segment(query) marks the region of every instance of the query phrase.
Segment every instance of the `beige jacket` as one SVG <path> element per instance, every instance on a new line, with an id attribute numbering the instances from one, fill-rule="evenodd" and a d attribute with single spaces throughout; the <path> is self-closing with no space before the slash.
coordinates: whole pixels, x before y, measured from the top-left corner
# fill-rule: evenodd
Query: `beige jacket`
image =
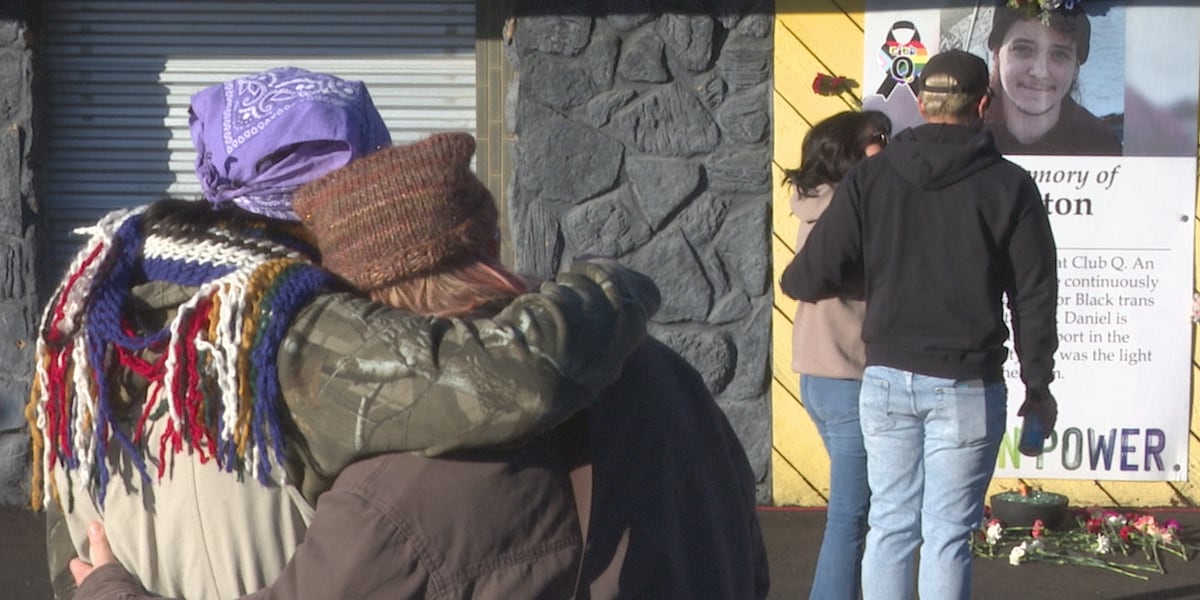
<path id="1" fill-rule="evenodd" d="M 798 373 L 828 378 L 861 379 L 865 364 L 865 348 L 861 336 L 866 304 L 860 299 L 830 298 L 815 303 L 799 302 L 796 309 L 793 327 L 793 370 Z M 811 195 L 802 195 L 799 190 L 794 191 L 790 201 L 792 212 L 800 221 L 796 245 L 797 252 L 803 247 L 817 220 L 829 205 L 835 190 L 834 186 L 822 185 Z"/>
<path id="2" fill-rule="evenodd" d="M 236 598 L 272 583 L 301 543 L 313 511 L 294 486 L 263 486 L 253 481 L 241 482 L 233 475 L 220 471 L 214 460 L 203 463 L 186 455 L 177 455 L 163 480 L 146 483 L 133 472 L 109 479 L 106 503 L 102 508 L 77 477 L 68 485 L 65 468 L 54 471 L 60 491 L 70 488 L 74 498 L 74 509 L 63 514 L 65 525 L 74 531 L 75 551 L 79 556 L 89 556 L 85 527 L 92 521 L 106 522 L 110 535 L 110 545 L 121 563 L 136 571 L 147 586 L 167 595 L 198 599 Z M 125 462 L 122 449 L 110 446 L 109 455 L 114 463 Z M 152 431 L 150 439 L 157 441 L 159 431 Z"/>

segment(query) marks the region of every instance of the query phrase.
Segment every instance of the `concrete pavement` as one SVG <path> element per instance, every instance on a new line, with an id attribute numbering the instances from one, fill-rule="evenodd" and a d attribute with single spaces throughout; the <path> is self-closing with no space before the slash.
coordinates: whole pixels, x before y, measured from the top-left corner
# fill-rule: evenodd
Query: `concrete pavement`
<path id="1" fill-rule="evenodd" d="M 1190 563 L 1169 556 L 1164 562 L 1167 572 L 1162 575 L 1152 575 L 1148 581 L 1140 581 L 1118 574 L 1092 568 L 1033 563 L 1012 567 L 1005 559 L 977 560 L 974 573 L 975 582 L 973 598 L 981 600 L 1074 600 L 1078 599 L 1149 600 L 1200 599 L 1200 558 L 1194 557 Z M 824 511 L 817 509 L 766 508 L 759 512 L 771 566 L 772 600 L 804 599 L 808 597 L 812 572 L 824 525 Z M 0 508 L 0 600 L 42 600 L 50 598 L 46 569 L 42 518 L 38 515 L 22 508 Z M 1192 543 L 1200 543 L 1200 509 L 1150 511 L 1159 519 L 1176 518 L 1183 524 L 1183 530 Z"/>

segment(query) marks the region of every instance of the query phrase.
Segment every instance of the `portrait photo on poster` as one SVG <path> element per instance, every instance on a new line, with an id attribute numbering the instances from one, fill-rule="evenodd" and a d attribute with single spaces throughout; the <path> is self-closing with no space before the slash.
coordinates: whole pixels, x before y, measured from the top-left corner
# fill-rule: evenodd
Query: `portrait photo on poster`
<path id="1" fill-rule="evenodd" d="M 988 62 L 993 99 L 985 120 L 1003 154 L 1066 155 L 1121 155 L 1125 112 L 1124 87 L 1126 31 L 1123 8 L 1111 2 L 1081 2 L 1071 10 L 1059 9 L 1039 18 L 999 0 L 980 6 L 950 8 L 942 11 L 940 49 L 962 48 L 982 57 Z"/>
<path id="2" fill-rule="evenodd" d="M 988 125 L 1005 155 L 1114 156 L 1194 156 L 1197 127 L 1197 78 L 1178 76 L 1200 70 L 1200 43 L 1196 36 L 1196 7 L 1166 3 L 1149 6 L 1118 0 L 1080 0 L 1069 10 L 1057 9 L 1040 18 L 1010 7 L 1005 0 L 950 0 L 924 3 L 918 7 L 896 0 L 868 0 L 867 51 L 864 107 L 885 111 L 900 130 L 920 123 L 915 97 L 902 76 L 917 77 L 922 62 L 911 61 L 917 54 L 923 59 L 949 49 L 963 49 L 982 57 L 989 64 L 993 101 L 988 111 Z M 913 70 L 893 74 L 895 63 L 906 66 L 913 62 Z M 873 77 L 881 77 L 885 85 L 871 85 Z"/>
<path id="3" fill-rule="evenodd" d="M 1004 0 L 867 0 L 864 24 L 863 107 L 887 113 L 896 132 L 885 153 L 902 147 L 906 128 L 923 126 L 912 84 L 932 57 L 951 49 L 965 50 L 984 59 L 989 91 L 996 102 L 1023 103 L 1017 108 L 987 106 L 989 124 L 1002 152 L 1034 181 L 1054 234 L 1058 282 L 1054 393 L 1059 402 L 1059 417 L 1042 455 L 1032 461 L 1018 451 L 1019 429 L 1008 427 L 997 467 L 997 476 L 1130 481 L 1183 481 L 1188 477 L 1192 390 L 1193 326 L 1182 320 L 1192 298 L 1195 267 L 1197 97 L 1200 93 L 1200 4 L 1191 0 L 1075 0 L 1068 9 L 1082 9 L 1087 25 L 1076 19 L 1069 35 L 1054 28 L 1056 18 L 1025 20 L 1024 15 L 996 14 Z M 1023 396 L 1022 366 L 1011 346 L 1004 373 L 1010 399 Z M 1000 133 L 999 114 L 1016 111 L 1029 120 Z M 1092 139 L 1092 147 L 1076 148 L 1066 136 Z M 1019 135 L 1022 146 L 1004 148 L 1002 137 Z M 1060 121 L 1068 116 L 1075 133 L 1062 134 Z M 1035 17 L 1042 6 L 1037 0 L 1024 2 Z M 1039 113 L 1059 117 L 1053 124 L 1034 119 Z M 1032 125 L 1043 125 L 1041 138 L 1031 140 Z M 1007 422 L 1020 424 L 1014 402 Z"/>

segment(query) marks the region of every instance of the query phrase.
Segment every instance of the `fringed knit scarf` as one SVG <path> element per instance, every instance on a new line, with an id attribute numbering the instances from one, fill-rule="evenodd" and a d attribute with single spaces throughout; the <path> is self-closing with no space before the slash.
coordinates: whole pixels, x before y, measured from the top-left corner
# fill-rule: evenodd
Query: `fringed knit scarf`
<path id="1" fill-rule="evenodd" d="M 69 475 L 84 478 L 102 506 L 110 474 L 106 457 L 111 443 L 122 446 L 144 480 L 151 481 L 147 458 L 152 452 L 158 455 L 157 477 L 161 479 L 169 458 L 185 450 L 196 453 L 201 461 L 215 460 L 223 470 L 241 476 L 248 473 L 268 485 L 273 467 L 282 467 L 286 458 L 275 357 L 292 317 L 331 277 L 310 260 L 311 249 L 271 227 L 218 222 L 199 226 L 167 218 L 144 226 L 145 207 L 108 214 L 97 226 L 45 309 L 36 348 L 36 372 L 26 413 L 33 437 L 33 506 L 40 509 L 56 495 L 53 469 L 66 468 Z M 123 311 L 135 282 L 162 281 L 198 288 L 161 331 L 140 334 Z M 114 378 L 122 371 L 138 374 L 150 383 L 133 430 L 113 426 Z M 155 449 L 143 433 L 148 419 L 166 419 L 165 431 Z"/>

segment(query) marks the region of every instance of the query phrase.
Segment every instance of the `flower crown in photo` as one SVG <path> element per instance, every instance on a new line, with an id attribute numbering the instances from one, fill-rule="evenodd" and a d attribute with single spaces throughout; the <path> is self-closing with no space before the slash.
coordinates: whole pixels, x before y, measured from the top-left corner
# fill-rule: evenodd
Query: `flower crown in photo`
<path id="1" fill-rule="evenodd" d="M 1052 13 L 1058 11 L 1069 13 L 1081 8 L 1084 0 L 1007 0 L 1008 7 L 1022 12 L 1031 18 L 1036 18 L 1044 23 L 1048 23 Z"/>

